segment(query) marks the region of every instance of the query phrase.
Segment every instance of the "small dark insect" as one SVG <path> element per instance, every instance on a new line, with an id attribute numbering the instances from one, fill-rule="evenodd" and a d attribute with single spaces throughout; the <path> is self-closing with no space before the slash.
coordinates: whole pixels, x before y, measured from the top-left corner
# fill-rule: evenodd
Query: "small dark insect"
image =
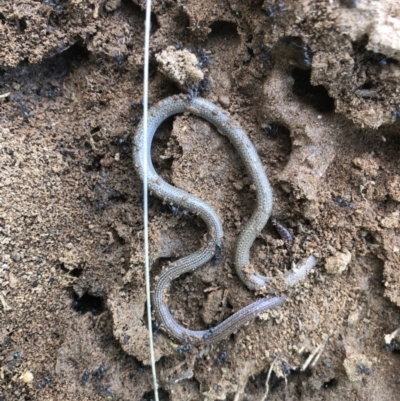
<path id="1" fill-rule="evenodd" d="M 49 377 L 46 377 L 40 381 L 37 385 L 36 387 L 39 389 L 41 389 L 45 387 L 51 380 Z"/>
<path id="2" fill-rule="evenodd" d="M 384 347 L 386 351 L 396 351 L 396 352 L 400 350 L 400 344 L 398 342 L 394 341 L 393 340 L 390 344 L 386 344 Z"/>
<path id="3" fill-rule="evenodd" d="M 181 49 L 181 45 L 179 43 L 175 43 L 174 46 L 176 50 L 180 50 Z"/>
<path id="4" fill-rule="evenodd" d="M 129 153 L 130 150 L 129 143 L 125 138 L 119 138 L 117 141 L 117 145 L 123 149 L 121 150 L 125 153 Z"/>
<path id="5" fill-rule="evenodd" d="M 293 46 L 297 48 L 294 54 L 294 59 L 297 63 L 298 67 L 306 70 L 310 69 L 312 65 L 312 60 L 313 54 L 317 51 L 315 50 L 311 50 L 309 46 L 305 44 L 303 44 L 299 45 L 293 42 L 292 41 L 292 46 Z"/>
<path id="6" fill-rule="evenodd" d="M 206 67 L 207 67 L 210 62 L 211 58 L 209 54 L 204 51 L 203 49 L 199 48 L 198 47 L 197 52 L 199 56 L 199 61 L 198 66 L 202 69 Z"/>
<path id="7" fill-rule="evenodd" d="M 100 392 L 104 392 L 111 395 L 112 391 L 111 387 L 107 386 L 96 386 L 95 389 Z"/>
<path id="8" fill-rule="evenodd" d="M 371 370 L 370 369 L 365 367 L 363 364 L 359 364 L 358 367 L 360 371 L 361 375 L 362 374 L 370 375 L 371 374 Z"/>
<path id="9" fill-rule="evenodd" d="M 335 203 L 339 205 L 339 206 L 344 208 L 348 208 L 352 209 L 354 207 L 353 204 L 341 198 L 338 198 L 334 200 Z"/>
<path id="10" fill-rule="evenodd" d="M 279 3 L 275 5 L 270 5 L 265 7 L 265 11 L 266 11 L 268 17 L 273 18 L 279 13 L 286 10 L 285 6 L 283 3 Z"/>
<path id="11" fill-rule="evenodd" d="M 274 225 L 277 231 L 284 242 L 287 248 L 290 249 L 293 245 L 294 242 L 293 237 L 289 231 L 283 224 L 278 221 L 274 219 L 273 222 Z"/>
<path id="12" fill-rule="evenodd" d="M 185 353 L 183 352 L 188 352 L 192 350 L 193 346 L 192 344 L 186 344 L 182 346 L 177 348 L 176 351 L 180 354 Z"/>
<path id="13" fill-rule="evenodd" d="M 90 372 L 87 370 L 85 370 L 82 375 L 81 379 L 81 383 L 84 385 L 87 384 L 90 378 Z"/>
<path id="14" fill-rule="evenodd" d="M 119 138 L 117 141 L 118 146 L 126 146 L 127 144 L 127 143 L 126 139 L 122 138 Z"/>
<path id="15" fill-rule="evenodd" d="M 156 338 L 161 326 L 159 321 L 155 320 L 152 325 L 153 331 L 153 339 L 155 339 Z"/>
<path id="16" fill-rule="evenodd" d="M 262 125 L 262 127 L 267 135 L 274 139 L 278 138 L 279 134 L 279 126 L 276 124 L 272 123 L 270 124 Z"/>
<path id="17" fill-rule="evenodd" d="M 20 108 L 22 116 L 26 119 L 28 119 L 30 115 L 29 111 L 28 110 L 23 102 L 20 103 Z"/>
<path id="18" fill-rule="evenodd" d="M 215 252 L 211 260 L 211 262 L 214 266 L 217 265 L 225 260 L 225 257 L 222 252 L 222 245 L 218 244 L 216 244 L 215 248 Z"/>
<path id="19" fill-rule="evenodd" d="M 222 351 L 221 353 L 215 360 L 217 364 L 221 364 L 227 357 L 227 355 L 228 355 L 226 350 Z"/>
<path id="20" fill-rule="evenodd" d="M 215 332 L 215 328 L 211 328 L 203 335 L 203 339 L 205 340 L 209 339 L 211 335 Z"/>
<path id="21" fill-rule="evenodd" d="M 379 64 L 377 65 L 383 66 L 387 65 L 389 61 L 387 57 L 383 54 L 379 53 L 375 53 L 371 51 L 368 51 L 366 54 L 366 59 L 372 63 L 375 64 Z"/>
<path id="22" fill-rule="evenodd" d="M 104 376 L 104 375 L 106 371 L 106 367 L 102 366 L 100 366 L 98 370 L 95 373 L 95 378 L 96 382 L 100 382 Z"/>
<path id="23" fill-rule="evenodd" d="M 290 367 L 285 361 L 282 361 L 282 365 L 284 374 L 287 376 L 288 376 L 292 373 L 292 369 Z"/>
<path id="24" fill-rule="evenodd" d="M 191 213 L 187 210 L 186 209 L 180 210 L 179 207 L 176 207 L 172 205 L 170 205 L 170 209 L 173 215 L 177 216 L 188 217 L 190 214 Z"/>
<path id="25" fill-rule="evenodd" d="M 123 56 L 118 52 L 117 51 L 114 55 L 115 58 L 118 66 L 121 66 L 124 62 Z"/>
<path id="26" fill-rule="evenodd" d="M 107 201 L 103 201 L 95 203 L 95 207 L 96 211 L 101 211 L 105 209 L 109 206 L 109 202 Z"/>
<path id="27" fill-rule="evenodd" d="M 179 213 L 179 207 L 177 207 L 173 205 L 170 206 L 171 211 L 173 214 L 174 215 L 178 215 Z"/>
<path id="28" fill-rule="evenodd" d="M 197 93 L 200 94 L 201 94 L 207 91 L 208 89 L 209 79 L 209 75 L 205 73 L 204 78 L 202 81 L 200 81 L 197 87 Z"/>
<path id="29" fill-rule="evenodd" d="M 263 62 L 264 63 L 269 63 L 269 53 L 267 47 L 266 48 L 265 44 L 261 44 L 260 47 L 260 53 L 261 59 Z"/>
<path id="30" fill-rule="evenodd" d="M 131 122 L 133 125 L 137 125 L 139 123 L 140 119 L 140 117 L 136 116 L 132 118 L 131 117 Z"/>
<path id="31" fill-rule="evenodd" d="M 62 6 L 61 5 L 54 2 L 50 0 L 45 0 L 44 3 L 44 4 L 50 6 L 48 7 L 52 7 L 55 11 L 60 12 L 62 10 Z"/>
<path id="32" fill-rule="evenodd" d="M 39 283 L 36 279 L 32 284 L 32 287 L 35 288 L 39 285 Z"/>
<path id="33" fill-rule="evenodd" d="M 13 353 L 13 359 L 18 359 L 20 356 L 20 352 L 16 351 Z"/>
<path id="34" fill-rule="evenodd" d="M 397 120 L 399 120 L 400 118 L 400 112 L 395 110 L 391 112 L 391 115 Z"/>
<path id="35" fill-rule="evenodd" d="M 52 90 L 46 91 L 45 94 L 46 97 L 53 99 L 61 94 L 61 89 L 60 87 L 56 87 Z"/>

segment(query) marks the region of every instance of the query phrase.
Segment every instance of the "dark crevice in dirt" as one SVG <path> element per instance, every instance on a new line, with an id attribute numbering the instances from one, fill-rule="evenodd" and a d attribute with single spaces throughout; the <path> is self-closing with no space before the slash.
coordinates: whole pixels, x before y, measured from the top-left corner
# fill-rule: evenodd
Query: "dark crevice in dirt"
<path id="1" fill-rule="evenodd" d="M 72 277 L 76 277 L 76 278 L 80 277 L 83 272 L 83 269 L 81 268 L 75 268 L 69 272 L 69 275 Z"/>
<path id="2" fill-rule="evenodd" d="M 18 19 L 17 22 L 18 27 L 22 34 L 26 29 L 27 27 L 26 19 L 24 18 L 20 18 L 22 19 Z"/>
<path id="3" fill-rule="evenodd" d="M 146 12 L 139 6 L 130 0 L 121 0 L 121 10 L 129 16 L 129 15 L 133 15 L 142 19 L 145 20 L 145 18 Z M 157 16 L 154 12 L 151 12 L 151 34 L 153 35 L 159 28 L 160 27 L 158 23 Z"/>
<path id="4" fill-rule="evenodd" d="M 295 68 L 292 72 L 292 76 L 295 80 L 293 87 L 293 93 L 299 97 L 302 101 L 311 106 L 316 110 L 322 113 L 326 113 L 334 111 L 335 108 L 334 99 L 330 97 L 326 89 L 321 85 L 313 86 L 310 81 L 311 79 L 311 70 L 304 70 L 299 68 Z"/>
<path id="5" fill-rule="evenodd" d="M 340 0 L 340 5 L 342 6 L 350 9 L 355 8 L 359 0 Z"/>
<path id="6" fill-rule="evenodd" d="M 88 312 L 91 312 L 93 316 L 100 315 L 105 309 L 104 301 L 103 297 L 90 295 L 86 293 L 81 297 L 73 290 L 72 295 L 73 301 L 71 305 L 72 309 L 73 309 L 77 312 L 82 315 Z"/>
<path id="7" fill-rule="evenodd" d="M 210 26 L 211 31 L 208 37 L 211 40 L 218 38 L 220 38 L 226 40 L 239 40 L 238 29 L 237 31 L 237 26 L 235 23 L 228 21 L 214 21 Z"/>
<path id="8" fill-rule="evenodd" d="M 371 65 L 375 65 L 378 66 L 383 67 L 389 64 L 393 64 L 397 65 L 398 61 L 392 58 L 388 57 L 381 53 L 374 52 L 366 49 L 369 41 L 369 36 L 366 34 L 361 36 L 359 40 L 352 42 L 352 46 L 354 53 L 355 51 L 354 58 L 356 62 L 354 66 L 358 66 L 358 63 L 364 64 L 367 63 Z"/>
<path id="9" fill-rule="evenodd" d="M 169 394 L 167 391 L 160 387 L 158 390 L 159 400 L 162 401 L 169 401 L 170 399 Z M 140 401 L 154 401 L 155 397 L 154 396 L 154 392 L 152 391 L 145 393 Z"/>
<path id="10" fill-rule="evenodd" d="M 3 85 L 6 89 L 11 91 L 10 100 L 16 103 L 16 106 L 23 117 L 30 118 L 30 110 L 36 108 L 36 102 L 45 97 L 52 99 L 62 95 L 62 81 L 71 73 L 71 69 L 74 64 L 83 62 L 87 59 L 89 54 L 85 47 L 76 44 L 72 46 L 67 50 L 60 54 L 44 60 L 39 64 L 30 64 L 26 62 L 22 62 L 19 67 L 4 70 L 4 77 L 9 82 L 13 82 L 12 89 L 7 85 Z"/>
<path id="11" fill-rule="evenodd" d="M 338 385 L 338 380 L 334 378 L 331 379 L 327 381 L 322 384 L 322 388 L 327 390 L 335 387 Z"/>

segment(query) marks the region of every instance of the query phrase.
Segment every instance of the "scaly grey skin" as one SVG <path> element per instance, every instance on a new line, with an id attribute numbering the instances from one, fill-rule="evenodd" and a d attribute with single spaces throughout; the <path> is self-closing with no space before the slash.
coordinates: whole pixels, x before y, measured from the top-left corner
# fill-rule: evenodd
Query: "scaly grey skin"
<path id="1" fill-rule="evenodd" d="M 284 302 L 284 297 L 263 298 L 238 311 L 213 329 L 202 331 L 189 330 L 178 324 L 173 318 L 164 300 L 164 292 L 171 282 L 182 274 L 193 271 L 208 262 L 222 245 L 223 233 L 222 225 L 218 216 L 208 204 L 197 197 L 164 181 L 156 172 L 151 161 L 151 145 L 156 130 L 165 119 L 179 113 L 189 112 L 205 119 L 215 126 L 221 134 L 226 136 L 234 146 L 242 159 L 255 187 L 257 200 L 255 210 L 238 238 L 235 255 L 236 272 L 243 283 L 252 291 L 264 287 L 271 278 L 255 274 L 247 275 L 242 270 L 249 262 L 250 249 L 255 239 L 264 227 L 270 217 L 273 199 L 272 190 L 257 152 L 250 140 L 238 124 L 227 116 L 222 109 L 202 98 L 195 98 L 190 101 L 182 97 L 175 96 L 163 100 L 149 110 L 148 125 L 148 166 L 144 165 L 143 147 L 144 143 L 144 131 L 142 121 L 138 127 L 134 140 L 133 157 L 136 169 L 143 181 L 144 170 L 147 169 L 149 190 L 163 200 L 187 210 L 203 219 L 208 228 L 209 240 L 204 248 L 169 265 L 160 275 L 154 289 L 153 303 L 156 313 L 168 334 L 182 342 L 211 344 L 219 341 L 263 312 Z M 309 265 L 315 265 L 315 258 L 310 256 L 305 268 L 301 267 L 294 272 L 288 272 L 284 277 L 288 286 L 294 285 L 310 271 Z"/>

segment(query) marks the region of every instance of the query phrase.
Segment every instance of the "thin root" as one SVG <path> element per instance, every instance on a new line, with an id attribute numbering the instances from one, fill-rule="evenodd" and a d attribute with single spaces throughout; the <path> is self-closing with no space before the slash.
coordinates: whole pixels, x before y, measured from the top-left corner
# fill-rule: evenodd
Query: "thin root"
<path id="1" fill-rule="evenodd" d="M 4 296 L 0 293 L 0 301 L 3 307 L 3 308 L 5 311 L 13 309 L 6 303 Z"/>
<path id="2" fill-rule="evenodd" d="M 313 367 L 315 366 L 319 359 L 325 347 L 325 344 L 321 344 L 316 348 L 314 350 L 310 355 L 302 366 L 300 370 L 303 371 L 304 371 L 309 367 L 307 366 Z"/>
<path id="3" fill-rule="evenodd" d="M 400 327 L 395 330 L 395 331 L 390 334 L 385 335 L 384 339 L 386 344 L 389 345 L 393 339 L 397 337 L 397 336 L 400 332 Z"/>
<path id="4" fill-rule="evenodd" d="M 269 369 L 265 384 L 266 388 L 266 390 L 262 399 L 260 400 L 262 401 L 266 401 L 268 396 L 269 390 L 269 382 L 274 366 L 279 358 L 281 353 L 279 353 L 271 364 Z"/>

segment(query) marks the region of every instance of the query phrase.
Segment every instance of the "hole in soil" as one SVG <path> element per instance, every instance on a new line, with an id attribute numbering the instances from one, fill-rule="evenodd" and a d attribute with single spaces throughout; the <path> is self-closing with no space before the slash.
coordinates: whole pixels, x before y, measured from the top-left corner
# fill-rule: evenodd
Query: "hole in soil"
<path id="1" fill-rule="evenodd" d="M 224 39 L 228 39 L 239 38 L 239 37 L 236 24 L 232 22 L 226 21 L 216 21 L 210 25 L 211 32 L 209 35 L 209 39 L 211 39 L 219 37 Z"/>
<path id="2" fill-rule="evenodd" d="M 25 18 L 20 18 L 22 19 L 18 20 L 18 24 L 17 22 L 19 28 L 21 32 L 24 32 L 26 30 L 27 26 L 27 24 Z"/>
<path id="3" fill-rule="evenodd" d="M 366 242 L 370 243 L 371 244 L 377 244 L 377 242 L 374 237 L 373 234 L 369 233 L 367 233 L 364 238 L 365 238 Z"/>
<path id="4" fill-rule="evenodd" d="M 176 15 L 176 16 L 173 17 L 173 21 L 180 27 L 184 29 L 182 32 L 190 28 L 190 21 L 189 17 L 187 13 L 180 9 L 179 9 Z"/>
<path id="5" fill-rule="evenodd" d="M 340 5 L 344 7 L 351 8 L 355 8 L 358 2 L 358 0 L 340 0 Z"/>
<path id="6" fill-rule="evenodd" d="M 164 388 L 159 388 L 158 390 L 159 400 L 162 401 L 169 401 L 170 399 L 168 392 L 163 389 Z M 141 400 L 142 401 L 153 401 L 154 399 L 154 391 L 149 391 L 144 394 Z"/>
<path id="7" fill-rule="evenodd" d="M 71 306 L 75 311 L 82 315 L 90 311 L 94 316 L 101 314 L 105 310 L 104 301 L 103 297 L 90 295 L 86 293 L 81 297 L 78 296 L 74 290 L 72 295 L 73 299 Z"/>
<path id="8" fill-rule="evenodd" d="M 94 170 L 99 171 L 101 169 L 101 165 L 100 160 L 105 156 L 96 156 L 93 161 L 91 165 L 87 170 Z"/>
<path id="9" fill-rule="evenodd" d="M 364 84 L 359 87 L 359 89 L 372 89 L 373 86 L 371 82 L 365 82 Z"/>
<path id="10" fill-rule="evenodd" d="M 83 269 L 81 268 L 74 268 L 74 269 L 70 271 L 69 275 L 73 277 L 77 277 L 76 278 L 80 277 L 83 271 Z"/>
<path id="11" fill-rule="evenodd" d="M 333 378 L 328 381 L 324 382 L 322 387 L 325 389 L 327 389 L 337 386 L 337 380 L 334 378 Z"/>
<path id="12" fill-rule="evenodd" d="M 281 125 L 276 123 L 272 123 L 268 124 L 263 124 L 262 127 L 266 134 L 269 138 L 275 140 L 281 137 L 285 137 L 290 139 L 290 133 L 289 129 L 284 126 Z"/>
<path id="13" fill-rule="evenodd" d="M 312 107 L 316 110 L 322 113 L 334 111 L 334 99 L 330 97 L 326 89 L 322 85 L 314 86 L 310 83 L 311 77 L 311 70 L 303 70 L 299 68 L 295 68 L 292 72 L 292 76 L 295 80 L 293 87 L 293 93 L 298 96 L 301 100 Z"/>

